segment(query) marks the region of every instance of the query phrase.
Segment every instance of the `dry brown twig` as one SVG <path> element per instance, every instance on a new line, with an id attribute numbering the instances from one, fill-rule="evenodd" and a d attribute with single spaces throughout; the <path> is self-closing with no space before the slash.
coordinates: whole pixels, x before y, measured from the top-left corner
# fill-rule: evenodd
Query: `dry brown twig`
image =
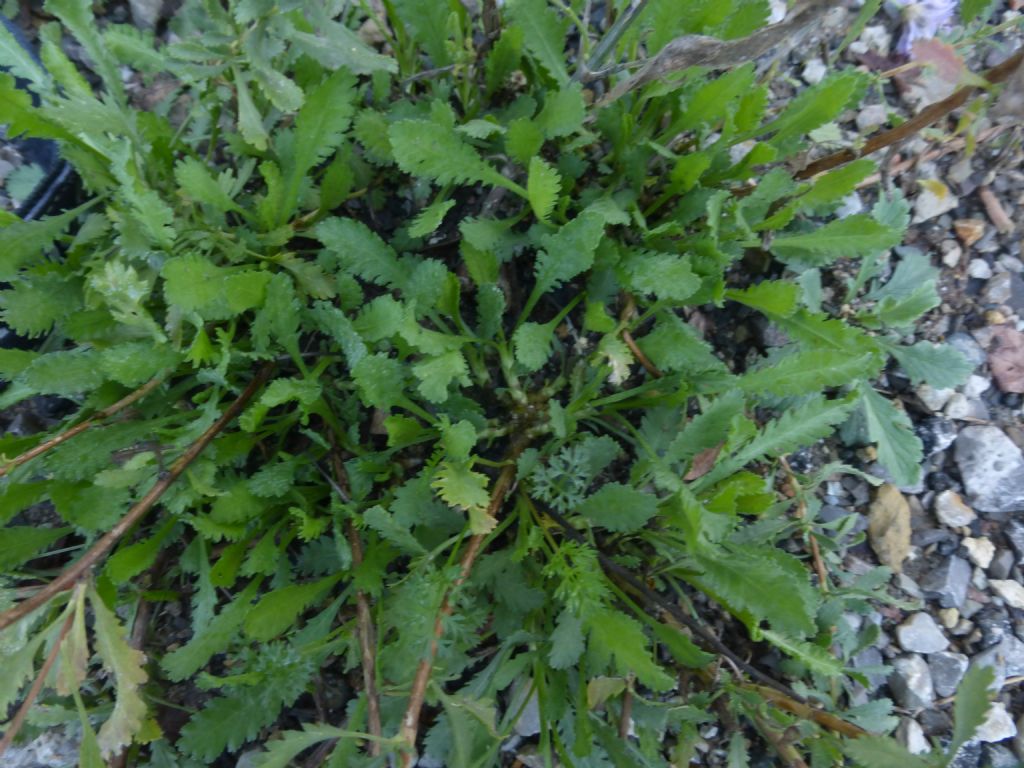
<path id="1" fill-rule="evenodd" d="M 64 432 L 49 439 L 3 464 L 0 468 L 0 477 L 5 476 L 13 469 L 71 439 L 99 423 L 115 415 L 147 395 L 163 381 L 162 376 L 152 379 L 138 389 L 89 418 Z"/>
<path id="2" fill-rule="evenodd" d="M 57 577 L 31 596 L 8 610 L 0 614 L 0 630 L 4 629 L 47 602 L 62 591 L 69 589 L 108 553 L 116 544 L 152 507 L 185 470 L 226 426 L 236 417 L 271 374 L 274 366 L 266 365 L 256 376 L 248 386 L 226 410 L 222 416 L 202 434 L 152 487 L 139 502 L 134 505 L 118 523 L 99 539 L 77 560 L 71 564 Z"/>
<path id="3" fill-rule="evenodd" d="M 419 721 L 443 629 L 444 620 L 452 613 L 451 600 L 455 592 L 468 578 L 486 538 L 486 534 L 473 534 L 460 561 L 459 574 L 443 595 L 440 607 L 437 611 L 427 656 L 420 661 L 413 679 L 408 702 L 399 731 L 399 736 L 405 744 L 400 763 L 403 768 L 411 768 L 415 762 L 415 745 L 419 728 Z M 513 485 L 516 474 L 516 461 L 527 445 L 526 439 L 518 439 L 514 441 L 493 489 L 487 509 L 487 515 L 495 519 Z"/>
<path id="4" fill-rule="evenodd" d="M 818 578 L 821 591 L 827 593 L 829 589 L 829 582 L 827 572 L 816 536 L 809 529 L 806 533 L 808 545 L 811 551 L 813 567 Z M 806 503 L 800 495 L 800 487 L 795 475 L 785 456 L 779 458 L 779 462 L 784 471 L 789 485 L 797 498 L 797 509 L 796 514 L 797 518 L 803 520 L 806 516 Z"/>
<path id="5" fill-rule="evenodd" d="M 0 741 L 0 757 L 4 754 L 13 741 L 23 725 L 28 713 L 42 689 L 53 665 L 56 660 L 63 642 L 70 630 L 75 616 L 75 611 L 69 608 L 68 613 L 54 642 L 51 650 L 26 696 Z"/>
<path id="6" fill-rule="evenodd" d="M 371 735 L 379 738 L 383 735 L 379 695 L 376 682 L 376 632 L 368 597 L 364 591 L 356 590 L 357 630 L 361 653 L 362 676 L 367 700 L 367 728 Z M 345 504 L 351 500 L 344 487 L 345 469 L 334 434 L 328 430 L 328 434 L 331 445 L 330 459 L 335 480 L 330 485 Z M 353 520 L 350 518 L 345 522 L 346 534 L 352 554 L 353 569 L 358 569 L 363 562 L 364 556 L 361 538 Z M 381 749 L 381 741 L 375 740 L 369 743 L 370 756 L 379 756 Z"/>

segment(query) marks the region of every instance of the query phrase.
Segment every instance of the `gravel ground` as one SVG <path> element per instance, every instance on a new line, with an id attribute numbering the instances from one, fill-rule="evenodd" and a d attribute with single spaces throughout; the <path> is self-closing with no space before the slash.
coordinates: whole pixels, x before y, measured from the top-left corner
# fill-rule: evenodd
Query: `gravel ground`
<path id="1" fill-rule="evenodd" d="M 976 125 L 977 147 L 969 154 L 965 142 L 942 133 L 956 125 L 952 120 L 909 140 L 885 156 L 883 180 L 899 188 L 914 204 L 914 221 L 906 242 L 930 254 L 942 271 L 939 287 L 943 302 L 918 328 L 916 337 L 951 343 L 963 351 L 975 366 L 971 379 L 956 391 L 913 386 L 895 374 L 882 382 L 883 388 L 903 403 L 926 447 L 925 473 L 920 486 L 899 488 L 886 484 L 876 490 L 856 477 L 837 478 L 826 486 L 821 517 L 828 521 L 853 515 L 853 532 L 866 531 L 866 537 L 851 537 L 843 565 L 850 570 L 866 570 L 882 560 L 895 569 L 891 590 L 898 607 L 885 606 L 867 617 L 848 615 L 850 624 L 872 621 L 882 628 L 878 643 L 857 656 L 856 665 L 865 668 L 871 685 L 856 692 L 854 704 L 891 696 L 900 717 L 899 737 L 912 750 L 928 750 L 928 740 L 947 740 L 951 732 L 950 698 L 970 665 L 993 666 L 1000 694 L 977 740 L 963 748 L 953 764 L 958 768 L 1017 766 L 1024 755 L 1024 565 L 1024 417 L 1024 257 L 1019 222 L 1024 222 L 1024 167 L 1019 149 L 1006 148 L 1012 132 L 1006 125 Z M 924 75 L 916 80 L 897 77 L 837 126 L 841 139 L 871 132 L 896 116 L 907 117 L 951 91 L 949 85 Z M 775 95 L 780 102 L 825 75 L 825 56 L 842 40 L 841 26 L 798 46 L 785 61 Z M 842 55 L 845 59 L 882 72 L 900 63 L 892 54 L 901 30 L 897 10 L 888 8 Z M 0 131 L 0 206 L 13 210 L 29 192 L 36 172 Z M 14 768 L 63 765 L 66 747 L 49 736 L 6 756 L 5 765 Z M 975 72 L 998 63 L 1023 44 L 1019 26 L 978 47 L 969 63 Z M 807 463 L 836 455 L 879 473 L 872 449 L 848 447 L 836 440 L 803 456 Z M 36 408 L 1 415 L 4 429 L 31 432 L 50 422 L 52 403 L 40 402 Z M 849 214 L 871 205 L 873 193 L 868 187 L 846 200 Z M 1020 14 L 1019 0 L 1001 3 L 994 20 L 1007 23 Z M 723 764 L 715 736 L 709 731 L 704 753 L 706 765 Z M 876 672 L 883 663 L 891 669 L 888 675 Z"/>

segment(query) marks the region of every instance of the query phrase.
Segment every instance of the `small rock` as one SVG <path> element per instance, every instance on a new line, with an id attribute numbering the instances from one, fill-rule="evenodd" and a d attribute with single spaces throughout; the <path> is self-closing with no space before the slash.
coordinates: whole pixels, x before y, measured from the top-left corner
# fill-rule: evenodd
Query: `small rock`
<path id="1" fill-rule="evenodd" d="M 937 494 L 934 502 L 933 509 L 939 521 L 945 525 L 956 528 L 968 525 L 976 519 L 976 514 L 962 499 L 959 494 L 951 490 L 947 490 Z"/>
<path id="2" fill-rule="evenodd" d="M 954 607 L 961 608 L 966 598 L 967 590 L 971 577 L 971 568 L 967 561 L 957 556 L 945 557 L 920 580 L 922 590 L 927 598 L 938 600 L 941 606 L 945 608 Z"/>
<path id="3" fill-rule="evenodd" d="M 1024 674 L 1024 643 L 1016 635 L 1008 634 L 1001 644 L 1001 649 L 1008 676 L 1015 677 Z"/>
<path id="4" fill-rule="evenodd" d="M 993 274 L 991 267 L 984 259 L 974 258 L 970 262 L 967 268 L 967 273 L 969 277 L 983 280 L 987 280 L 991 278 Z"/>
<path id="5" fill-rule="evenodd" d="M 866 26 L 860 36 L 859 41 L 863 43 L 867 50 L 871 50 L 883 57 L 887 56 L 889 52 L 891 43 L 891 34 L 888 28 L 883 24 Z"/>
<path id="6" fill-rule="evenodd" d="M 983 761 L 986 768 L 1020 768 L 1020 762 L 1014 754 L 1012 750 L 1004 746 L 996 744 L 987 744 L 984 751 L 985 755 Z"/>
<path id="7" fill-rule="evenodd" d="M 138 27 L 145 29 L 153 29 L 161 17 L 163 10 L 163 0 L 129 0 L 133 20 Z"/>
<path id="8" fill-rule="evenodd" d="M 958 197 L 950 191 L 948 187 L 941 181 L 937 179 L 925 179 L 918 182 L 922 188 L 915 200 L 913 223 L 921 223 L 937 217 L 943 214 L 956 209 L 959 203 Z"/>
<path id="9" fill-rule="evenodd" d="M 998 551 L 994 557 L 988 569 L 988 574 L 991 579 L 1006 579 L 1010 574 L 1014 565 L 1015 561 L 1013 553 L 1010 550 L 1004 549 Z"/>
<path id="10" fill-rule="evenodd" d="M 969 335 L 965 333 L 956 333 L 951 335 L 946 339 L 947 343 L 959 351 L 976 367 L 981 365 L 987 361 L 987 355 L 985 351 L 978 342 Z"/>
<path id="11" fill-rule="evenodd" d="M 914 614 L 897 627 L 896 633 L 899 644 L 905 650 L 910 652 L 930 654 L 945 650 L 950 643 L 930 615 L 926 613 L 920 612 Z"/>
<path id="12" fill-rule="evenodd" d="M 942 410 L 945 405 L 956 392 L 952 389 L 936 389 L 927 384 L 922 384 L 915 390 L 918 397 L 921 401 L 931 412 L 936 413 Z"/>
<path id="13" fill-rule="evenodd" d="M 962 745 L 946 766 L 946 768 L 981 768 L 982 744 L 976 741 L 972 741 Z"/>
<path id="14" fill-rule="evenodd" d="M 951 269 L 956 268 L 959 264 L 963 255 L 963 251 L 960 245 L 955 240 L 944 240 L 940 245 L 940 249 L 942 253 L 942 261 L 945 266 Z"/>
<path id="15" fill-rule="evenodd" d="M 953 226 L 957 236 L 965 246 L 969 247 L 981 239 L 985 232 L 986 226 L 984 219 L 959 219 L 955 220 Z"/>
<path id="16" fill-rule="evenodd" d="M 869 682 L 868 691 L 873 693 L 879 687 L 886 682 L 886 676 L 883 670 L 884 660 L 880 651 L 877 647 L 871 646 L 862 650 L 852 658 L 852 666 L 863 673 Z"/>
<path id="17" fill-rule="evenodd" d="M 1006 393 L 1024 393 L 1024 335 L 1014 327 L 1003 325 L 991 328 L 988 358 L 990 370 L 1000 390 Z"/>
<path id="18" fill-rule="evenodd" d="M 866 209 L 863 201 L 858 193 L 855 191 L 842 198 L 840 205 L 835 212 L 835 216 L 840 219 L 860 213 Z"/>
<path id="19" fill-rule="evenodd" d="M 1024 459 L 1019 448 L 996 426 L 969 426 L 960 431 L 955 444 L 956 460 L 973 508 L 986 512 L 1004 513 L 1024 508 Z"/>
<path id="20" fill-rule="evenodd" d="M 986 377 L 973 374 L 969 378 L 967 382 L 963 387 L 963 394 L 970 399 L 975 399 L 979 398 L 987 391 L 991 388 L 991 381 Z"/>
<path id="21" fill-rule="evenodd" d="M 929 668 L 922 656 L 915 654 L 897 658 L 893 663 L 893 670 L 888 679 L 894 698 L 900 706 L 909 709 L 919 709 L 928 707 L 933 703 L 935 695 Z"/>
<path id="22" fill-rule="evenodd" d="M 987 420 L 988 416 L 988 412 L 986 406 L 981 401 L 974 399 L 970 399 L 961 393 L 953 393 L 944 410 L 944 414 L 947 418 L 955 420 Z"/>
<path id="23" fill-rule="evenodd" d="M 984 538 L 977 538 L 967 537 L 961 542 L 967 551 L 969 560 L 982 569 L 987 569 L 991 563 L 995 553 L 995 547 L 991 540 Z"/>
<path id="24" fill-rule="evenodd" d="M 1002 642 L 977 654 L 970 660 L 969 667 L 988 667 L 992 669 L 994 678 L 989 690 L 998 692 L 1003 687 L 1006 677 L 1006 665 L 1005 654 Z"/>
<path id="25" fill-rule="evenodd" d="M 1024 522 L 1012 518 L 1003 529 L 1006 536 L 1017 555 L 1018 559 L 1024 559 Z"/>
<path id="26" fill-rule="evenodd" d="M 858 129 L 862 132 L 867 132 L 877 128 L 888 122 L 888 107 L 883 104 L 873 104 L 864 107 L 858 114 L 855 120 Z M 806 81 L 806 74 L 804 78 Z"/>
<path id="27" fill-rule="evenodd" d="M 987 283 L 982 294 L 982 298 L 985 303 L 1001 305 L 1009 302 L 1011 295 L 1010 273 L 1006 272 L 1001 272 L 994 275 Z"/>
<path id="28" fill-rule="evenodd" d="M 990 326 L 999 326 L 1005 324 L 1007 321 L 1007 317 L 999 309 L 991 309 L 985 311 L 983 316 L 987 325 Z"/>
<path id="29" fill-rule="evenodd" d="M 954 694 L 969 665 L 969 659 L 965 654 L 950 652 L 941 652 L 930 655 L 928 659 L 928 664 L 936 695 L 943 697 L 950 696 Z"/>
<path id="30" fill-rule="evenodd" d="M 902 564 L 909 553 L 911 536 L 910 509 L 906 499 L 896 486 L 886 483 L 879 487 L 875 500 L 871 503 L 869 511 L 868 535 L 872 547 L 881 562 L 899 573 L 902 569 Z"/>
<path id="31" fill-rule="evenodd" d="M 521 713 L 514 726 L 516 734 L 523 738 L 529 738 L 541 732 L 540 714 L 537 693 L 533 693 L 523 706 L 522 697 L 530 690 L 528 685 L 523 685 L 518 693 L 518 702 L 514 696 L 513 701 L 516 705 L 513 711 L 522 709 Z"/>
<path id="32" fill-rule="evenodd" d="M 975 732 L 974 740 L 985 743 L 997 742 L 1017 736 L 1017 728 L 1004 703 L 996 701 L 992 703 L 983 722 Z"/>
<path id="33" fill-rule="evenodd" d="M 1024 609 L 1024 587 L 1017 581 L 1010 579 L 991 579 L 989 582 L 992 588 L 1010 607 L 1018 609 Z"/>
<path id="34" fill-rule="evenodd" d="M 898 741 L 912 754 L 924 754 L 931 751 L 931 746 L 927 740 L 923 730 L 918 722 L 910 717 L 905 717 L 900 719 L 900 724 L 897 729 L 895 734 Z"/>
<path id="35" fill-rule="evenodd" d="M 960 620 L 960 611 L 956 608 L 945 608 L 939 610 L 937 614 L 942 625 L 947 629 L 952 629 L 956 627 Z"/>
<path id="36" fill-rule="evenodd" d="M 940 418 L 932 418 L 917 422 L 915 426 L 915 433 L 921 440 L 925 457 L 930 457 L 952 445 L 957 435 L 957 427 L 951 420 Z M 939 473 L 932 473 L 929 480 L 938 477 Z M 933 490 L 941 490 L 932 485 Z"/>
<path id="37" fill-rule="evenodd" d="M 805 82 L 810 85 L 814 85 L 820 82 L 828 72 L 828 68 L 824 61 L 818 58 L 813 58 L 808 61 L 802 69 L 801 76 Z"/>

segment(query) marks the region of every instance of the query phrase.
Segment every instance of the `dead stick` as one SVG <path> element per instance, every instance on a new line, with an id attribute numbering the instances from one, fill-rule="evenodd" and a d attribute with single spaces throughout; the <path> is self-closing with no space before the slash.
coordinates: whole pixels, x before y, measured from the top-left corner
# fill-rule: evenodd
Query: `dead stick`
<path id="1" fill-rule="evenodd" d="M 420 717 L 443 629 L 444 619 L 451 614 L 451 596 L 468 578 L 486 538 L 485 534 L 475 534 L 470 539 L 466 550 L 461 559 L 459 574 L 446 591 L 436 616 L 428 655 L 419 662 L 413 681 L 408 702 L 399 733 L 406 746 L 401 758 L 401 768 L 411 768 L 414 762 L 414 753 Z M 506 458 L 507 463 L 498 477 L 487 508 L 487 516 L 496 517 L 515 478 L 516 472 L 516 460 L 526 447 L 526 440 L 516 440 Z"/>
<path id="2" fill-rule="evenodd" d="M 87 430 L 101 421 L 109 418 L 141 399 L 159 385 L 164 380 L 160 378 L 153 378 L 141 387 L 93 416 L 62 433 L 49 439 L 3 464 L 0 468 L 0 477 L 4 476 L 13 469 L 65 442 Z"/>
<path id="3" fill-rule="evenodd" d="M 835 715 L 791 698 L 772 688 L 757 684 L 750 683 L 742 685 L 746 689 L 757 693 L 777 707 L 801 718 L 811 720 L 817 724 L 834 732 L 852 738 L 857 738 L 867 735 L 867 731 Z"/>
<path id="4" fill-rule="evenodd" d="M 771 745 L 787 768 L 808 768 L 807 764 L 803 759 L 796 747 L 789 741 L 785 733 L 780 733 L 773 728 L 763 716 L 753 714 L 752 719 L 757 729 Z"/>
<path id="5" fill-rule="evenodd" d="M 118 541 L 144 516 L 166 491 L 211 442 L 241 411 L 270 375 L 274 366 L 267 365 L 260 371 L 249 385 L 227 409 L 222 416 L 201 435 L 153 486 L 110 531 L 94 543 L 84 555 L 65 569 L 60 575 L 33 595 L 0 615 L 0 631 L 24 617 L 59 593 L 68 589 L 113 548 Z"/>
<path id="6" fill-rule="evenodd" d="M 0 756 L 2 756 L 10 745 L 21 728 L 29 712 L 40 692 L 51 669 L 57 658 L 60 648 L 72 625 L 75 614 L 75 610 L 69 610 L 68 614 L 55 641 L 53 646 L 28 693 L 8 727 L 0 743 Z"/>
<path id="7" fill-rule="evenodd" d="M 357 629 L 361 652 L 362 677 L 367 698 L 367 725 L 369 733 L 377 738 L 383 736 L 379 696 L 376 684 L 376 633 L 368 597 L 364 590 L 356 590 Z M 334 434 L 329 431 L 328 436 L 332 447 L 330 458 L 335 481 L 331 486 L 344 502 L 351 501 L 343 487 L 345 471 Z M 345 523 L 346 533 L 352 555 L 353 567 L 357 568 L 363 563 L 364 555 L 361 539 L 353 521 L 350 517 Z M 370 741 L 369 748 L 371 756 L 379 756 L 381 749 L 381 741 Z"/>
<path id="8" fill-rule="evenodd" d="M 794 176 L 798 180 L 804 180 L 823 172 L 871 154 L 894 144 L 915 134 L 922 129 L 944 117 L 967 102 L 968 98 L 980 90 L 977 86 L 968 86 L 958 90 L 945 99 L 928 106 L 908 121 L 895 128 L 873 135 L 860 150 L 845 149 L 819 159 L 807 165 Z M 1024 48 L 1000 64 L 988 70 L 983 76 L 990 84 L 997 84 L 1007 79 L 1024 60 Z"/>
<path id="9" fill-rule="evenodd" d="M 829 593 L 829 580 L 817 539 L 813 531 L 808 528 L 805 533 L 812 557 L 813 566 L 819 581 L 819 587 L 822 592 Z M 800 487 L 795 475 L 785 456 L 780 457 L 780 463 L 787 477 L 787 481 L 796 497 L 797 505 L 796 517 L 803 521 L 806 517 L 806 504 L 800 493 Z"/>

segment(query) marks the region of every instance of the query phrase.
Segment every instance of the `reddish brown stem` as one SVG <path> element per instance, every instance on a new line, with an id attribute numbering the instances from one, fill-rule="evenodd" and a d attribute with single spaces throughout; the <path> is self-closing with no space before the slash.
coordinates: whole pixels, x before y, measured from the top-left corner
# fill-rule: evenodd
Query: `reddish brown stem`
<path id="1" fill-rule="evenodd" d="M 915 134 L 922 129 L 934 123 L 965 104 L 969 98 L 981 89 L 976 86 L 968 86 L 958 90 L 945 99 L 925 107 L 921 112 L 897 127 L 874 135 L 859 150 L 845 149 L 812 162 L 795 175 L 798 180 L 808 179 L 823 172 L 886 148 Z M 983 76 L 990 84 L 996 84 L 1005 80 L 1014 72 L 1024 59 L 1024 50 L 1019 50 L 1005 61 L 987 71 Z"/>
<path id="2" fill-rule="evenodd" d="M 210 443 L 241 411 L 270 375 L 273 366 L 265 366 L 248 386 L 227 409 L 222 416 L 199 437 L 171 467 L 114 527 L 92 545 L 83 556 L 69 566 L 56 578 L 30 597 L 0 615 L 0 630 L 4 629 L 47 602 L 59 593 L 70 588 L 91 568 L 114 547 L 117 542 L 140 520 Z"/>
<path id="3" fill-rule="evenodd" d="M 75 613 L 72 609 L 68 613 L 53 646 L 28 693 L 0 741 L 0 757 L 4 754 L 20 730 L 30 710 L 42 689 L 51 669 L 57 658 L 60 648 L 72 625 Z"/>
<path id="4" fill-rule="evenodd" d="M 376 633 L 368 596 L 363 590 L 356 590 L 357 629 L 361 652 L 361 662 L 364 687 L 367 699 L 367 726 L 370 734 L 379 738 L 383 734 L 379 695 L 376 683 Z M 345 470 L 333 433 L 328 432 L 332 448 L 330 458 L 335 480 L 334 489 L 346 503 L 349 500 L 345 488 Z M 346 534 L 352 554 L 353 567 L 357 569 L 363 563 L 364 555 L 360 534 L 350 518 L 345 524 Z M 372 741 L 368 744 L 371 756 L 379 756 L 381 749 L 380 741 Z"/>
<path id="5" fill-rule="evenodd" d="M 452 613 L 451 600 L 454 593 L 468 578 L 486 538 L 485 534 L 476 534 L 471 537 L 460 561 L 460 573 L 446 591 L 436 615 L 428 655 L 420 661 L 414 677 L 406 710 L 403 717 L 399 735 L 406 745 L 401 757 L 401 768 L 411 768 L 415 761 L 415 745 L 419 727 L 419 720 L 443 630 L 444 620 Z M 489 501 L 487 512 L 489 517 L 496 517 L 515 479 L 516 467 L 515 461 L 526 447 L 525 441 L 516 441 L 506 459 L 507 463 L 499 475 Z"/>
<path id="6" fill-rule="evenodd" d="M 3 464 L 0 468 L 0 477 L 5 476 L 13 469 L 46 452 L 80 434 L 100 422 L 113 416 L 139 400 L 149 393 L 162 382 L 163 378 L 153 378 L 141 387 L 98 413 L 64 432 L 49 439 Z"/>

